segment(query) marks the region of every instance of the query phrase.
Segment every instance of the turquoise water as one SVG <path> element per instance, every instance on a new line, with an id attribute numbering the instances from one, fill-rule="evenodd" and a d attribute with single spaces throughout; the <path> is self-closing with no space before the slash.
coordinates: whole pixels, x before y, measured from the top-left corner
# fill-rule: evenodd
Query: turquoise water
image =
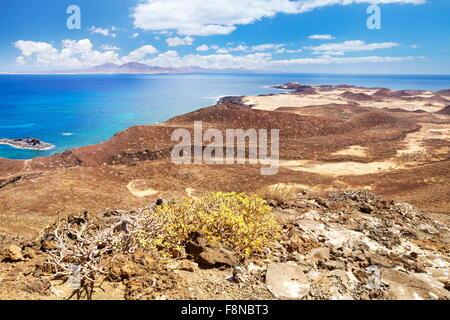
<path id="1" fill-rule="evenodd" d="M 346 84 L 397 89 L 419 89 L 438 90 L 450 88 L 450 76 L 388 76 L 289 74 L 191 74 L 187 75 L 0 75 L 0 138 L 22 138 L 32 136 L 55 145 L 55 149 L 45 151 L 23 150 L 0 144 L 0 157 L 15 159 L 27 159 L 49 155 L 66 150 L 107 140 L 116 133 L 134 125 L 146 125 L 162 122 L 172 117 L 214 104 L 219 97 L 230 95 L 252 95 L 279 92 L 269 86 L 295 81 L 306 84 L 331 85 Z"/>

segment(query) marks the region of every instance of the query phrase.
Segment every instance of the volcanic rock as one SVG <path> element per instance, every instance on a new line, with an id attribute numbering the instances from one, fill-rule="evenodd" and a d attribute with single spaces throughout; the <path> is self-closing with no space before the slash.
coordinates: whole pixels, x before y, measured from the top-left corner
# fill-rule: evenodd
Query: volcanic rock
<path id="1" fill-rule="evenodd" d="M 266 274 L 266 285 L 270 292 L 276 297 L 282 299 L 301 299 L 307 295 L 310 289 L 310 285 L 308 279 L 301 268 L 295 264 L 287 263 L 275 263 L 269 265 Z"/>
<path id="2" fill-rule="evenodd" d="M 3 249 L 0 253 L 0 260 L 4 260 L 10 262 L 18 262 L 23 260 L 24 259 L 21 248 L 15 245 L 11 245 Z"/>

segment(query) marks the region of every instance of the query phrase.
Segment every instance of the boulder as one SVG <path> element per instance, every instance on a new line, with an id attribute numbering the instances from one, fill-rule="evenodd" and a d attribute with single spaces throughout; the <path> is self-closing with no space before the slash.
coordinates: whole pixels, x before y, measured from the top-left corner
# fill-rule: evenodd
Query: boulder
<path id="1" fill-rule="evenodd" d="M 196 262 L 202 265 L 207 266 L 221 266 L 219 265 L 233 266 L 237 265 L 239 261 L 234 254 L 230 251 L 223 248 L 212 248 L 206 247 L 196 258 Z"/>
<path id="2" fill-rule="evenodd" d="M 2 260 L 10 262 L 18 262 L 24 260 L 24 259 L 21 248 L 15 245 L 11 245 L 5 248 L 4 248 L 0 254 L 0 260 Z"/>
<path id="3" fill-rule="evenodd" d="M 276 297 L 282 299 L 301 299 L 305 297 L 310 290 L 310 285 L 308 279 L 301 268 L 295 264 L 287 263 L 273 263 L 268 266 L 266 276 L 266 284 L 269 291 Z"/>
<path id="4" fill-rule="evenodd" d="M 197 233 L 193 233 L 191 236 L 191 241 L 188 242 L 186 246 L 186 252 L 190 254 L 194 257 L 194 261 L 203 266 L 209 267 L 218 266 L 235 266 L 240 262 L 233 252 L 224 248 L 212 245 L 208 243 L 204 235 Z"/>

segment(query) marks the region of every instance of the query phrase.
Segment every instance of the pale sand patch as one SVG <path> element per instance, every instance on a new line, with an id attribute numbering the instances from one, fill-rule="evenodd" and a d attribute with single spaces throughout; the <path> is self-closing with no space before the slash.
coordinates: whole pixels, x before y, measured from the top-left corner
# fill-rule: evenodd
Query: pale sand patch
<path id="1" fill-rule="evenodd" d="M 303 96 L 288 94 L 283 95 L 267 96 L 252 96 L 244 97 L 243 102 L 248 105 L 252 105 L 253 109 L 272 111 L 282 107 L 304 107 L 314 105 L 323 105 L 335 103 L 340 104 L 347 104 L 346 100 L 339 100 L 326 97 L 319 95 L 307 96 Z"/>
<path id="2" fill-rule="evenodd" d="M 161 192 L 152 188 L 148 188 L 150 181 L 146 180 L 132 180 L 127 186 L 127 188 L 133 196 L 140 197 L 154 196 L 155 195 Z"/>
<path id="3" fill-rule="evenodd" d="M 330 176 L 349 176 L 371 174 L 394 170 L 404 168 L 404 166 L 391 161 L 379 161 L 368 163 L 350 162 L 328 163 L 323 163 L 306 160 L 280 160 L 280 166 L 295 171 L 300 171 Z"/>
<path id="4" fill-rule="evenodd" d="M 242 99 L 243 103 L 253 106 L 252 108 L 261 110 L 272 111 L 282 107 L 287 107 L 294 108 L 305 107 L 315 105 L 340 104 L 347 104 L 350 102 L 340 96 L 345 92 L 360 93 L 364 93 L 370 96 L 377 91 L 373 89 L 355 88 L 346 88 L 342 89 L 334 89 L 330 91 L 320 91 L 316 94 L 301 95 L 289 93 L 279 94 L 268 96 L 247 96 Z M 442 102 L 438 102 L 430 100 L 420 101 L 407 101 L 400 99 L 387 97 L 381 101 L 356 101 L 360 106 L 378 108 L 388 108 L 392 109 L 399 108 L 410 111 L 421 110 L 431 112 L 435 112 L 440 110 L 447 105 Z M 428 94 L 417 95 L 416 97 L 431 99 L 433 95 L 431 92 Z M 312 87 L 317 88 L 317 86 Z"/>
<path id="5" fill-rule="evenodd" d="M 357 145 L 355 145 L 338 151 L 331 154 L 331 155 L 335 155 L 340 156 L 338 155 L 347 156 L 352 156 L 363 157 L 367 157 L 368 149 L 369 148 Z"/>
<path id="6" fill-rule="evenodd" d="M 290 183 L 286 184 L 284 183 L 280 183 L 268 186 L 269 190 L 276 190 L 279 188 L 285 188 L 289 190 L 299 191 L 303 190 L 316 191 L 332 191 L 343 190 L 356 189 L 349 184 L 341 181 L 337 180 L 330 185 L 321 184 L 319 185 L 309 185 L 294 183 Z M 358 187 L 357 189 L 362 189 L 370 191 L 374 189 L 374 187 L 370 185 L 367 185 L 363 187 Z"/>
<path id="7" fill-rule="evenodd" d="M 397 156 L 408 154 L 417 153 L 427 153 L 427 149 L 421 145 L 423 141 L 429 139 L 437 139 L 450 140 L 450 128 L 449 124 L 430 124 L 422 124 L 421 130 L 407 135 L 406 139 L 404 141 L 406 145 L 405 149 L 397 151 Z M 446 148 L 442 148 L 442 153 L 447 153 Z"/>

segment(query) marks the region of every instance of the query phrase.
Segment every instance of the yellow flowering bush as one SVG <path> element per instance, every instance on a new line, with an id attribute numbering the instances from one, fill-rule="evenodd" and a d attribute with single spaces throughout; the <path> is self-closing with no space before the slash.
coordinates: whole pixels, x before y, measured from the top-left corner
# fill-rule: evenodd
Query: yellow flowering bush
<path id="1" fill-rule="evenodd" d="M 247 256 L 262 249 L 268 244 L 279 237 L 281 229 L 274 216 L 271 209 L 262 198 L 256 195 L 217 192 L 208 194 L 198 198 L 190 198 L 160 206 L 152 213 L 162 224 L 161 232 L 153 244 L 166 249 L 178 249 L 184 246 L 193 232 L 199 232 L 205 235 L 208 241 L 214 245 L 220 245 L 230 248 L 243 256 Z"/>

